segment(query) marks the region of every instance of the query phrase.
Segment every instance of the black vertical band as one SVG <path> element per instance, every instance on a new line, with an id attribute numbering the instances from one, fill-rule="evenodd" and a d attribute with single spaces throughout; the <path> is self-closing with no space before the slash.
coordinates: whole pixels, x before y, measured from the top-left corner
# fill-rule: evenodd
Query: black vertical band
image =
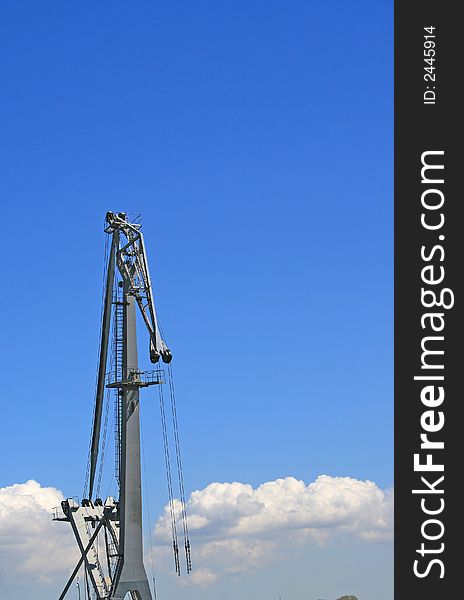
<path id="1" fill-rule="evenodd" d="M 464 452 L 463 383 L 464 376 L 463 277 L 464 209 L 462 131 L 464 107 L 459 94 L 464 78 L 464 26 L 458 15 L 459 3 L 417 1 L 396 3 L 395 10 L 395 598 L 430 600 L 453 598 L 462 593 L 462 546 L 464 529 L 459 488 L 462 482 Z"/>

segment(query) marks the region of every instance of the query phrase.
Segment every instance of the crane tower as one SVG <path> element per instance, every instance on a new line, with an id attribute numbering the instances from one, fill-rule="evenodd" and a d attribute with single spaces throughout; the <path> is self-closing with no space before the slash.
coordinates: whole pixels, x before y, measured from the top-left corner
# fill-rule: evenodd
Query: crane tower
<path id="1" fill-rule="evenodd" d="M 142 388 L 158 386 L 159 392 L 171 519 L 172 538 L 176 571 L 180 574 L 177 523 L 182 521 L 187 574 L 191 571 L 190 546 L 188 534 L 176 412 L 171 365 L 172 355 L 161 335 L 157 320 L 152 287 L 143 237 L 140 223 L 129 221 L 125 213 L 107 212 L 105 230 L 110 240 L 104 287 L 99 360 L 92 431 L 84 499 L 80 503 L 70 498 L 62 502 L 61 511 L 55 511 L 54 520 L 70 522 L 81 556 L 59 599 L 64 599 L 79 571 L 84 568 L 87 597 L 97 600 L 123 600 L 127 596 L 133 600 L 153 600 L 143 560 L 139 395 Z M 99 496 L 102 464 L 102 423 L 104 400 L 113 394 L 115 406 L 115 471 L 119 492 L 118 499 L 110 497 L 103 501 Z M 168 378 L 169 383 L 180 497 L 180 511 L 174 507 L 165 411 L 162 387 Z M 148 354 L 152 363 L 164 362 L 169 376 L 159 367 L 149 371 L 139 370 L 136 324 L 137 308 L 149 334 Z"/>

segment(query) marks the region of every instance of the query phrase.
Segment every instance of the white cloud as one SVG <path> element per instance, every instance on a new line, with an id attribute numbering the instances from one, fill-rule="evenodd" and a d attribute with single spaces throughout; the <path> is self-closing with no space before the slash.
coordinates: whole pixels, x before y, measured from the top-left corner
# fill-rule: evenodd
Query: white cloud
<path id="1" fill-rule="evenodd" d="M 295 545 L 320 544 L 332 539 L 349 536 L 368 542 L 391 540 L 393 501 L 391 491 L 383 491 L 372 481 L 361 481 L 347 477 L 333 477 L 322 475 L 309 484 L 291 477 L 265 483 L 255 488 L 248 484 L 238 483 L 212 483 L 205 488 L 192 493 L 188 501 L 189 526 L 192 542 L 193 574 L 181 581 L 206 587 L 224 576 L 234 576 L 247 570 L 259 568 L 276 560 L 290 555 Z M 51 509 L 59 505 L 64 496 L 57 488 L 43 487 L 33 479 L 24 483 L 0 488 L 0 579 L 20 577 L 32 581 L 65 580 L 78 558 L 78 552 L 70 527 L 63 523 L 54 523 L 51 519 Z M 158 566 L 168 565 L 172 571 L 170 539 L 169 508 L 165 507 L 164 513 L 158 520 L 155 531 L 157 544 L 155 558 Z M 177 511 L 182 506 L 176 501 Z"/>
<path id="2" fill-rule="evenodd" d="M 190 576 L 191 582 L 195 585 L 197 585 L 205 587 L 210 585 L 215 582 L 218 578 L 216 574 L 209 569 L 205 568 L 199 568 L 192 572 Z M 180 583 L 184 583 L 187 581 L 183 578 Z"/>
<path id="3" fill-rule="evenodd" d="M 309 484 L 291 477 L 268 482 L 254 488 L 250 485 L 241 483 L 212 483 L 205 488 L 192 493 L 187 504 L 195 564 L 202 570 L 208 568 L 210 580 L 201 580 L 202 584 L 212 583 L 219 575 L 234 573 L 261 566 L 277 557 L 277 552 L 285 552 L 285 544 L 322 543 L 333 538 L 352 536 L 366 542 L 388 541 L 392 538 L 393 492 L 381 490 L 373 481 L 362 481 L 348 477 L 333 477 L 322 475 Z M 156 539 L 161 543 L 168 543 L 170 535 L 169 507 L 165 507 L 165 512 L 159 519 L 155 529 Z M 179 513 L 181 505 L 177 500 L 176 508 Z"/>
<path id="4" fill-rule="evenodd" d="M 63 495 L 59 490 L 51 487 L 43 487 L 33 479 L 23 483 L 0 488 L 0 561 L 2 578 L 25 576 L 37 581 L 47 582 L 56 575 L 68 572 L 76 561 L 76 548 L 69 525 L 52 522 L 52 508 L 60 505 Z"/>

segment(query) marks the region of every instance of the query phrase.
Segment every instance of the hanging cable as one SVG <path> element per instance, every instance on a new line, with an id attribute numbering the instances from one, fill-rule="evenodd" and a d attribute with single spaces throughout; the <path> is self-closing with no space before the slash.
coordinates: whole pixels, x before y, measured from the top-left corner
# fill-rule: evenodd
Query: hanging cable
<path id="1" fill-rule="evenodd" d="M 173 491 L 171 471 L 168 439 L 164 400 L 162 385 L 158 385 L 161 417 L 165 463 L 167 481 L 169 505 L 171 522 L 171 528 L 174 557 L 176 573 L 180 576 L 180 568 L 178 544 L 177 527 L 173 495 Z"/>
<path id="2" fill-rule="evenodd" d="M 168 375 L 170 395 L 173 430 L 174 436 L 179 489 L 181 505 L 181 514 L 184 538 L 184 544 L 187 575 L 191 572 L 192 567 L 191 560 L 191 552 L 188 527 L 186 504 L 183 475 L 182 461 L 181 457 L 179 431 L 174 387 L 174 383 L 171 364 L 168 364 Z"/>
<path id="3" fill-rule="evenodd" d="M 105 462 L 106 450 L 108 439 L 108 419 L 109 415 L 110 395 L 110 390 L 107 390 L 106 395 L 105 413 L 104 420 L 104 424 L 100 457 L 99 458 L 99 465 L 97 483 L 96 493 L 96 497 L 100 497 L 100 490 L 101 486 L 104 463 Z"/>

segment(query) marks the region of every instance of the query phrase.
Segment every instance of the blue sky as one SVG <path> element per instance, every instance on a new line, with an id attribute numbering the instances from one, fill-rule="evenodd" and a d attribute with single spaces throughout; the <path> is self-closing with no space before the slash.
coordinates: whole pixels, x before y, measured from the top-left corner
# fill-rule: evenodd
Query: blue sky
<path id="1" fill-rule="evenodd" d="M 255 486 L 287 475 L 310 482 L 320 474 L 373 480 L 382 489 L 392 486 L 393 441 L 392 358 L 393 329 L 392 166 L 393 138 L 392 5 L 385 1 L 324 2 L 152 2 L 63 3 L 46 0 L 1 3 L 0 176 L 4 255 L 0 359 L 4 376 L 0 454 L 11 458 L 2 465 L 0 487 L 32 479 L 70 495 L 81 495 L 90 430 L 97 353 L 104 243 L 103 222 L 107 209 L 141 213 L 162 326 L 173 353 L 187 493 L 215 482 L 244 482 Z M 153 398 L 148 394 L 143 408 L 152 515 L 159 515 L 166 500 L 160 432 Z"/>

